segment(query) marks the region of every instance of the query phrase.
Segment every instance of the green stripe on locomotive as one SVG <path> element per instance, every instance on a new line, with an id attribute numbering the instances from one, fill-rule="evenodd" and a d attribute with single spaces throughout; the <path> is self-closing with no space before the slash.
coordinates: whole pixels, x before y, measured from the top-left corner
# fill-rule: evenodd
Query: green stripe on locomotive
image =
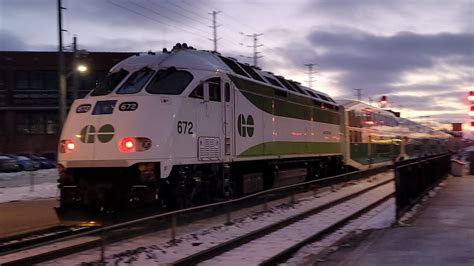
<path id="1" fill-rule="evenodd" d="M 279 141 L 273 142 L 268 142 L 256 145 L 249 148 L 240 154 L 239 157 L 252 156 L 279 155 L 307 154 L 333 154 L 341 152 L 341 144 L 337 142 L 338 143 L 320 142 L 301 142 Z"/>

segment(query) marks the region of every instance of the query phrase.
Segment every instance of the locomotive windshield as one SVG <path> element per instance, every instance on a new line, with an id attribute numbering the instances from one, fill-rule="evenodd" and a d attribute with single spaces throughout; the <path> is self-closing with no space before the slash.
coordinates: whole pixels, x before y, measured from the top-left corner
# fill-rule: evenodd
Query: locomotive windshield
<path id="1" fill-rule="evenodd" d="M 90 96 L 100 96 L 109 94 L 128 74 L 129 72 L 123 69 L 121 69 L 117 72 L 109 73 L 107 77 L 102 81 L 97 84 L 95 88 L 91 93 Z"/>
<path id="2" fill-rule="evenodd" d="M 153 70 L 147 67 L 145 67 L 133 73 L 122 86 L 118 89 L 117 94 L 131 94 L 136 93 L 142 89 L 142 88 L 147 82 L 150 79 L 154 72 Z"/>
<path id="3" fill-rule="evenodd" d="M 170 67 L 170 68 L 158 71 L 158 72 L 148 86 L 147 85 L 146 91 L 153 94 L 168 94 L 177 95 L 181 94 L 191 81 L 192 81 L 193 77 L 190 72 L 178 70 L 174 67 Z"/>

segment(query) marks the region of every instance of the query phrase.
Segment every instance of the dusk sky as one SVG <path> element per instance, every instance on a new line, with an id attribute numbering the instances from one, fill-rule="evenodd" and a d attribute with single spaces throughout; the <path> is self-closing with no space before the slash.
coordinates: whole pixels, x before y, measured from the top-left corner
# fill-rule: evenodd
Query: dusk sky
<path id="1" fill-rule="evenodd" d="M 469 107 L 465 99 L 468 91 L 474 89 L 474 0 L 405 0 L 393 1 L 371 0 L 287 0 L 239 0 L 175 0 L 64 0 L 64 28 L 68 31 L 63 34 L 66 43 L 70 43 L 74 35 L 78 36 L 79 48 L 91 51 L 109 51 L 132 52 L 161 51 L 163 47 L 171 48 L 176 42 L 185 42 L 198 49 L 212 50 L 212 17 L 209 12 L 218 11 L 218 51 L 225 55 L 234 57 L 242 61 L 252 63 L 251 59 L 243 57 L 252 55 L 252 39 L 244 34 L 263 33 L 259 38 L 261 57 L 258 64 L 265 70 L 274 72 L 307 85 L 308 76 L 305 64 L 315 63 L 313 88 L 327 93 L 337 99 L 355 99 L 356 89 L 362 89 L 362 100 L 369 102 L 369 97 L 376 103 L 382 94 L 388 97 L 392 109 L 402 112 L 402 116 L 421 122 L 468 122 L 467 112 Z M 56 0 L 0 0 L 0 50 L 56 51 L 58 42 Z"/>

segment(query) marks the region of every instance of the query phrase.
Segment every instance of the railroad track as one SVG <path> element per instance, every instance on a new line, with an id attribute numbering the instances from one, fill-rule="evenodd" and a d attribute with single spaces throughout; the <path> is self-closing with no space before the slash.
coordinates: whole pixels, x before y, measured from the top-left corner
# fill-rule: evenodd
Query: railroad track
<path id="1" fill-rule="evenodd" d="M 79 226 L 58 226 L 47 229 L 20 235 L 15 236 L 2 239 L 0 243 L 0 256 L 16 252 L 19 250 L 33 245 L 42 243 L 84 232 L 88 231 L 92 229 L 91 227 Z"/>
<path id="2" fill-rule="evenodd" d="M 386 181 L 323 205 L 267 226 L 226 242 L 173 262 L 172 265 L 194 265 L 199 263 L 212 265 L 229 264 L 236 262 L 249 265 L 274 265 L 285 262 L 302 247 L 318 240 L 337 230 L 352 220 L 357 218 L 394 196 L 392 179 Z"/>
<path id="3" fill-rule="evenodd" d="M 0 254 L 0 265 L 22 265 L 36 263 L 54 259 L 93 248 L 100 247 L 104 242 L 104 237 L 107 244 L 141 235 L 155 231 L 161 231 L 170 229 L 169 224 L 169 220 L 165 217 L 171 217 L 166 212 L 152 217 L 146 217 L 116 225 L 94 229 L 88 232 L 80 231 L 76 231 L 68 236 L 40 240 L 26 244 L 15 250 L 11 249 L 5 253 Z M 188 216 L 188 223 L 202 218 L 202 215 L 211 215 L 222 214 L 226 209 L 221 207 L 217 208 L 203 209 L 200 207 L 195 207 L 196 210 L 203 210 L 197 212 L 197 215 L 192 215 Z M 366 172 L 354 173 L 355 179 L 366 177 L 371 173 L 374 174 L 372 170 Z M 249 205 L 262 204 L 262 198 L 257 198 L 244 206 L 238 206 L 238 208 Z M 292 197 L 301 190 L 301 187 L 295 187 L 295 192 L 291 193 Z M 330 182 L 324 184 L 331 186 L 335 185 L 338 186 L 337 182 Z M 349 178 L 343 178 L 340 182 L 344 183 L 353 179 Z M 149 222 L 154 221 L 152 224 L 141 224 L 138 222 Z M 269 198 L 273 198 L 273 196 L 266 197 L 265 204 Z M 317 211 L 321 211 L 325 208 L 318 208 Z M 15 254 L 17 252 L 22 255 Z M 234 203 L 234 206 L 238 205 Z M 279 198 L 279 196 L 274 197 Z"/>

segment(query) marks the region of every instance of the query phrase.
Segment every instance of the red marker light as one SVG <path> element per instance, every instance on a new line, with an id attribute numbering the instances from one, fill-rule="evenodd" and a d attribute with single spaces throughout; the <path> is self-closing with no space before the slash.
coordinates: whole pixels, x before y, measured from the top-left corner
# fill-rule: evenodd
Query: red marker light
<path id="1" fill-rule="evenodd" d="M 60 153 L 70 153 L 76 149 L 76 146 L 74 142 L 70 139 L 65 139 L 60 141 Z"/>
<path id="2" fill-rule="evenodd" d="M 67 150 L 71 151 L 75 149 L 75 144 L 73 143 L 67 143 L 66 147 L 67 149 Z"/>
<path id="3" fill-rule="evenodd" d="M 121 139 L 120 140 L 118 146 L 119 150 L 122 152 L 126 153 L 135 152 L 136 150 L 136 138 L 134 137 L 125 137 Z"/>

